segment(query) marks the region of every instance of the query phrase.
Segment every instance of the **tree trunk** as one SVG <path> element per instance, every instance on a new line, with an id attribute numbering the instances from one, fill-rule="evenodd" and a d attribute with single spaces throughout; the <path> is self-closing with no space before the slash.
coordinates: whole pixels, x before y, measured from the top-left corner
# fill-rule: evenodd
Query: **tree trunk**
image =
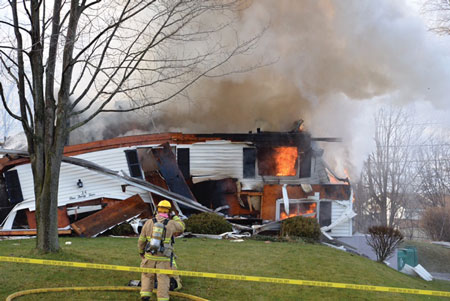
<path id="1" fill-rule="evenodd" d="M 33 148 L 29 147 L 35 185 L 37 238 L 36 247 L 40 252 L 55 252 L 59 250 L 58 231 L 58 218 L 57 214 L 59 178 L 61 163 L 67 132 L 67 106 L 69 102 L 69 93 L 73 67 L 71 63 L 78 19 L 79 20 L 78 1 L 73 0 L 71 4 L 68 32 L 64 49 L 62 77 L 58 95 L 58 102 L 55 101 L 53 92 L 55 67 L 55 56 L 57 49 L 59 29 L 59 16 L 61 1 L 55 1 L 52 28 L 53 35 L 50 42 L 49 58 L 46 73 L 46 85 L 43 79 L 43 68 L 35 72 L 40 76 L 34 81 L 35 89 L 40 92 L 34 96 L 35 102 L 35 136 L 33 140 Z M 47 88 L 44 94 L 44 86 Z"/>
<path id="2" fill-rule="evenodd" d="M 385 226 L 387 226 L 387 199 L 384 197 L 382 197 L 382 201 L 380 205 L 380 225 Z"/>
<path id="3" fill-rule="evenodd" d="M 215 47 L 209 47 L 208 33 L 221 32 L 229 26 L 226 21 L 205 30 L 197 27 L 197 20 L 208 12 L 215 14 L 220 10 L 232 12 L 241 7 L 240 1 L 168 1 L 163 5 L 157 1 L 93 1 L 80 0 L 26 1 L 10 0 L 11 16 L 6 16 L 0 25 L 5 26 L 4 32 L 14 29 L 15 38 L 10 39 L 0 46 L 2 53 L 8 60 L 3 62 L 11 81 L 16 82 L 20 109 L 19 116 L 8 110 L 9 114 L 21 122 L 26 134 L 33 176 L 36 207 L 36 223 L 38 232 L 36 247 L 40 252 L 53 252 L 58 250 L 57 216 L 59 175 L 64 143 L 69 132 L 82 126 L 100 114 L 108 112 L 129 112 L 154 106 L 179 96 L 201 78 L 211 74 L 215 76 L 228 74 L 229 70 L 220 71 L 220 66 L 227 66 L 233 56 L 240 56 L 254 48 L 260 34 L 242 41 L 236 37 L 236 45 L 215 51 Z M 180 50 L 167 55 L 163 50 L 178 46 L 179 41 L 192 42 L 196 46 L 198 41 L 205 42 L 204 52 L 191 56 Z M 121 98 L 132 100 L 129 107 L 116 109 L 111 104 Z M 150 89 L 158 91 L 157 95 L 136 100 L 134 96 Z M 155 56 L 156 68 L 150 68 L 148 64 L 152 64 Z M 6 102 L 2 91 L 1 99 L 6 109 Z M 165 89 L 167 84 L 175 88 L 170 91 Z M 68 128 L 71 120 L 77 122 Z M 15 52 L 14 56 L 8 56 L 8 52 Z M 250 63 L 250 70 L 257 67 Z M 83 22 L 79 28 L 80 17 Z M 105 12 L 97 16 L 98 11 Z"/>
<path id="4" fill-rule="evenodd" d="M 36 207 L 36 214 L 37 236 L 36 247 L 39 251 L 46 253 L 59 251 L 58 230 L 58 218 L 57 214 L 59 177 L 63 148 L 64 144 L 57 143 L 50 148 L 41 148 L 42 154 L 35 154 L 32 158 L 31 163 L 33 168 L 35 183 Z M 37 162 L 36 157 L 42 158 L 44 162 Z M 36 179 L 41 179 L 41 181 L 36 181 Z M 50 151 L 50 153 L 44 153 Z"/>

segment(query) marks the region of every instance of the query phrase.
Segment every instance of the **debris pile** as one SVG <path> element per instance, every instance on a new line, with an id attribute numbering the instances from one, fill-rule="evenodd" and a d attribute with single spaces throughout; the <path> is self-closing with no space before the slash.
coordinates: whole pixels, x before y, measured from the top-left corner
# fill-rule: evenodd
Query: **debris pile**
<path id="1" fill-rule="evenodd" d="M 322 233 L 331 239 L 335 236 L 352 236 L 353 194 L 348 180 L 337 177 L 322 159 L 323 152 L 317 145 L 317 141 L 336 142 L 335 138 L 314 138 L 300 127 L 288 132 L 263 132 L 258 129 L 256 133 L 240 134 L 192 134 L 170 133 L 123 137 L 65 147 L 61 169 L 58 202 L 58 225 L 60 234 L 74 232 L 81 236 L 94 237 L 119 224 L 129 222 L 137 233 L 144 221 L 152 216 L 156 203 L 163 199 L 169 200 L 179 215 L 185 218 L 197 212 L 212 212 L 224 216 L 236 230 L 256 234 L 279 230 L 281 220 L 295 216 L 316 218 L 321 226 Z M 32 173 L 26 151 L 0 150 L 6 156 L 0 159 L 0 170 L 5 178 L 6 204 L 0 204 L 4 218 L 0 235 L 35 235 L 35 210 Z"/>

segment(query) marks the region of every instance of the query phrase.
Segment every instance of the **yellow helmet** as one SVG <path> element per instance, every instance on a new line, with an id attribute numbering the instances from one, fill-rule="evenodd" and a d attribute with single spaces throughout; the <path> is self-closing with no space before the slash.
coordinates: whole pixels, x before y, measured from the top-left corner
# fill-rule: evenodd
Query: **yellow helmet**
<path id="1" fill-rule="evenodd" d="M 163 200 L 159 202 L 157 206 L 158 208 L 162 207 L 163 208 L 169 209 L 170 211 L 171 207 L 171 203 L 170 202 L 166 200 Z"/>

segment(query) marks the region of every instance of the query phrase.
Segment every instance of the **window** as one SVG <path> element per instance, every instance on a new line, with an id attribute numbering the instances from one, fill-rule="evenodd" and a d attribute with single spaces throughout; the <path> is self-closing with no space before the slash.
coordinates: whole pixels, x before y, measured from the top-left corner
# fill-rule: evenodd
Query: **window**
<path id="1" fill-rule="evenodd" d="M 137 152 L 136 150 L 126 150 L 125 153 L 129 169 L 129 172 L 131 177 L 143 179 L 142 173 L 138 157 Z"/>
<path id="2" fill-rule="evenodd" d="M 12 204 L 15 204 L 23 201 L 23 197 L 19 180 L 17 170 L 12 170 L 7 172 L 6 171 L 5 176 L 6 188 L 9 200 Z"/>
<path id="3" fill-rule="evenodd" d="M 322 201 L 320 202 L 319 219 L 319 223 L 321 227 L 328 226 L 331 224 L 332 219 L 331 212 L 332 206 L 331 202 L 327 201 Z"/>
<path id="4" fill-rule="evenodd" d="M 275 215 L 276 220 L 282 220 L 290 217 L 299 216 L 314 218 L 317 218 L 318 210 L 318 204 L 316 201 L 308 199 L 289 199 L 289 215 L 287 215 L 284 209 L 285 208 L 283 199 L 276 200 Z"/>
<path id="5" fill-rule="evenodd" d="M 285 176 L 297 176 L 298 160 L 298 148 L 291 146 L 281 146 L 279 147 L 259 147 L 257 152 L 258 164 L 258 171 L 260 175 L 265 176 L 278 176 L 276 177 Z"/>
<path id="6" fill-rule="evenodd" d="M 312 150 L 310 149 L 303 153 L 300 153 L 300 162 L 301 162 L 299 170 L 299 178 L 306 178 L 311 177 L 311 173 L 312 155 Z"/>
<path id="7" fill-rule="evenodd" d="M 244 148 L 243 151 L 243 177 L 246 178 L 255 178 L 255 171 L 256 153 L 256 149 L 254 148 Z"/>
<path id="8" fill-rule="evenodd" d="M 283 199 L 278 199 L 276 202 L 276 209 L 275 216 L 276 220 L 281 220 L 285 219 L 289 217 L 300 216 L 315 218 L 319 218 L 320 227 L 329 226 L 332 221 L 332 201 L 321 201 L 318 203 L 314 201 L 307 199 L 289 199 L 289 215 L 287 215 L 284 209 L 284 203 Z"/>
<path id="9" fill-rule="evenodd" d="M 177 160 L 178 166 L 184 177 L 187 181 L 190 177 L 190 149 L 188 148 L 178 148 L 177 151 Z"/>

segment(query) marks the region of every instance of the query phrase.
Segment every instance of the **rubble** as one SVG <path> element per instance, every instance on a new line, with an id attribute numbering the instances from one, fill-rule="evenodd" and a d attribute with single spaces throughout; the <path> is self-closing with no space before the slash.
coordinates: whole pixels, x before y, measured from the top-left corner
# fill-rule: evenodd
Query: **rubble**
<path id="1" fill-rule="evenodd" d="M 353 195 L 348 179 L 339 178 L 321 158 L 323 151 L 316 146 L 315 141 L 340 141 L 332 138 L 312 138 L 308 132 L 298 128 L 288 132 L 264 132 L 259 130 L 255 133 L 241 134 L 192 134 L 170 133 L 123 137 L 66 147 L 61 168 L 58 199 L 60 231 L 72 230 L 79 235 L 93 237 L 114 226 L 124 222 L 129 222 L 137 234 L 145 220 L 152 216 L 156 203 L 163 199 L 169 200 L 182 219 L 199 212 L 212 212 L 225 217 L 237 231 L 247 231 L 253 234 L 280 230 L 280 220 L 294 216 L 312 217 L 318 220 L 323 234 L 331 239 L 336 236 L 352 236 L 352 205 Z M 0 160 L 0 171 L 9 175 L 6 188 L 9 192 L 14 187 L 18 193 L 16 198 L 10 198 L 9 203 L 14 206 L 1 224 L 3 228 L 0 233 L 7 231 L 24 231 L 31 234 L 35 227 L 34 216 L 35 209 L 31 170 L 27 152 L 19 150 L 0 150 L 4 154 L 9 155 Z M 132 197 L 142 199 L 137 203 L 130 204 Z M 336 182 L 330 184 L 330 177 Z"/>
<path id="2" fill-rule="evenodd" d="M 417 266 L 413 267 L 407 264 L 405 264 L 401 271 L 403 273 L 413 276 L 418 276 L 422 278 L 423 280 L 427 281 L 431 281 L 433 280 L 433 276 L 424 268 L 419 263 Z"/>
<path id="3" fill-rule="evenodd" d="M 138 216 L 144 211 L 148 210 L 148 206 L 143 201 L 139 194 L 120 202 L 117 202 L 80 220 L 75 222 L 70 225 L 74 232 L 83 237 L 94 237 L 117 225 L 130 220 Z"/>
<path id="4" fill-rule="evenodd" d="M 219 239 L 223 239 L 238 240 L 244 238 L 248 238 L 252 235 L 248 232 L 241 233 L 237 232 L 227 232 L 220 234 L 216 235 L 212 234 L 199 234 L 188 232 L 186 232 L 182 234 L 178 237 L 189 237 L 187 238 L 195 237 L 200 238 Z"/>

